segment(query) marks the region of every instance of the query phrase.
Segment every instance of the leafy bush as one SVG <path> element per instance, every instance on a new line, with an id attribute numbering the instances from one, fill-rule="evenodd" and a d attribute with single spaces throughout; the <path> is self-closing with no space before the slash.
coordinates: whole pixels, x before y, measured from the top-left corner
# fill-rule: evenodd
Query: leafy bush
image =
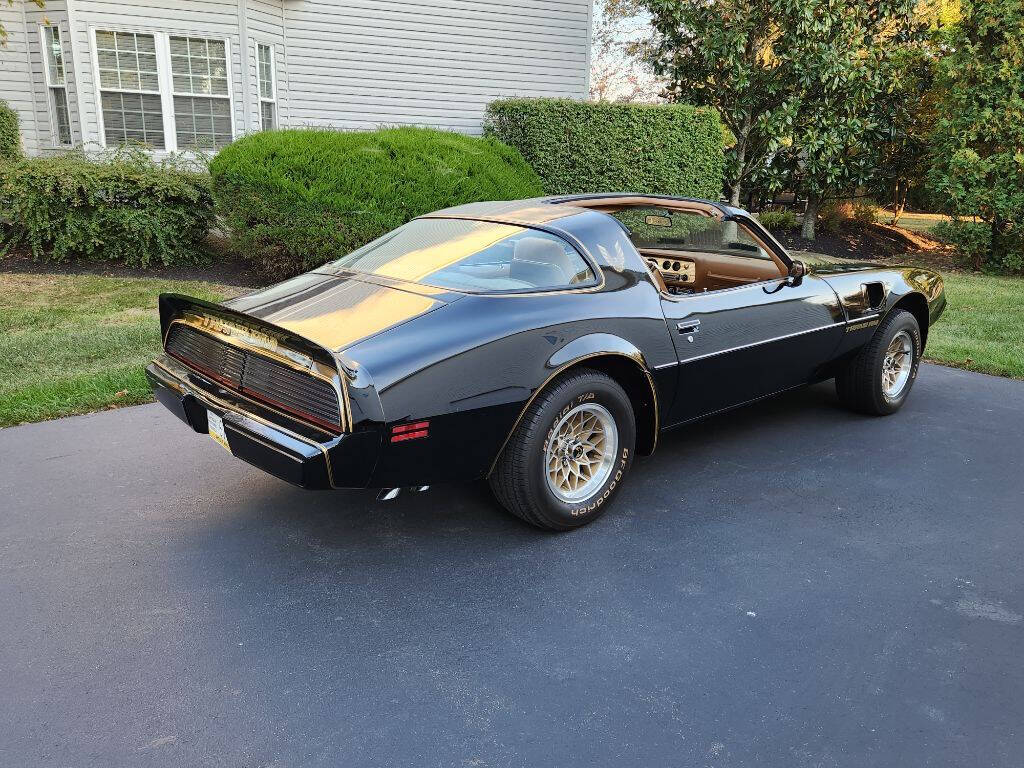
<path id="1" fill-rule="evenodd" d="M 5 102 L 0 99 L 0 162 L 9 162 L 20 158 L 22 154 L 18 114 Z"/>
<path id="2" fill-rule="evenodd" d="M 58 261 L 78 256 L 144 267 L 155 263 L 170 264 L 195 260 L 200 242 L 205 236 L 212 220 L 212 205 L 207 174 L 172 165 L 158 165 L 140 152 L 120 152 L 94 161 L 77 152 L 46 158 L 30 158 L 0 165 L 0 218 L 5 251 L 21 242 L 28 245 L 35 259 Z"/>
<path id="3" fill-rule="evenodd" d="M 543 181 L 545 193 L 558 194 L 615 191 L 688 196 L 718 199 L 723 191 L 723 128 L 715 110 L 684 105 L 641 105 L 600 102 L 590 103 L 560 99 L 504 99 L 491 102 L 486 109 L 485 134 L 494 136 L 519 150 Z"/>
<path id="4" fill-rule="evenodd" d="M 771 232 L 784 232 L 792 230 L 796 228 L 798 223 L 795 213 L 787 208 L 782 210 L 770 210 L 759 213 L 757 217 L 762 225 Z"/>
<path id="5" fill-rule="evenodd" d="M 939 60 L 939 118 L 930 137 L 932 165 L 927 178 L 943 208 L 960 219 L 977 216 L 989 227 L 988 250 L 985 254 L 975 253 L 974 268 L 1019 271 L 1024 254 L 1024 158 L 1024 121 L 1020 120 L 1024 101 L 1024 4 L 1017 0 L 965 0 L 961 5 L 961 20 L 949 30 L 948 52 Z M 971 242 L 976 245 L 981 236 Z"/>
<path id="6" fill-rule="evenodd" d="M 879 213 L 881 209 L 875 200 L 868 198 L 857 198 L 852 203 L 852 208 L 851 219 L 862 224 L 870 224 L 877 223 Z"/>
<path id="7" fill-rule="evenodd" d="M 817 215 L 817 223 L 820 229 L 830 234 L 836 234 L 841 228 L 843 223 L 852 219 L 854 214 L 853 203 L 849 200 L 836 200 L 824 203 L 819 207 Z"/>
<path id="8" fill-rule="evenodd" d="M 820 205 L 818 212 L 818 225 L 822 230 L 831 234 L 837 234 L 845 222 L 854 221 L 863 224 L 875 224 L 881 207 L 871 198 L 854 198 L 833 200 Z"/>
<path id="9" fill-rule="evenodd" d="M 995 258 L 992 246 L 993 229 L 991 224 L 984 222 L 975 222 L 962 219 L 953 219 L 949 221 L 941 221 L 932 228 L 931 234 L 938 239 L 954 247 L 959 266 L 999 273 L 1011 274 L 1024 272 L 1024 238 L 1018 236 L 1009 240 L 1000 258 Z"/>
<path id="10" fill-rule="evenodd" d="M 249 135 L 222 149 L 210 164 L 217 213 L 229 232 L 231 247 L 266 273 L 281 277 L 315 267 L 341 256 L 417 216 L 445 207 L 476 201 L 510 199 L 540 195 L 540 181 L 516 151 L 495 140 L 419 128 L 402 128 L 365 132 L 344 132 L 320 130 L 282 130 Z"/>

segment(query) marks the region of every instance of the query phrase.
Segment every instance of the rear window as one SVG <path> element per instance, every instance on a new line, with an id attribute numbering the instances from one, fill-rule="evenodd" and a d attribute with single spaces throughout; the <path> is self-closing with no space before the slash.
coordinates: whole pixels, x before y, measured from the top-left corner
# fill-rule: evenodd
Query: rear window
<path id="1" fill-rule="evenodd" d="M 440 288 L 481 293 L 544 290 L 581 286 L 595 281 L 595 274 L 577 251 L 565 241 L 545 232 L 511 225 L 456 219 L 428 219 L 415 219 L 329 265 L 336 268 L 390 277 Z"/>

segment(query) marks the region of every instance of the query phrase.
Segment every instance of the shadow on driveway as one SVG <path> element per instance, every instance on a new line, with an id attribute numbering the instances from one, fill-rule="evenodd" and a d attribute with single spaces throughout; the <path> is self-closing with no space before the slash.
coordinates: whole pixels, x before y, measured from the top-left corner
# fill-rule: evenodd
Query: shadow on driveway
<path id="1" fill-rule="evenodd" d="M 610 512 L 592 525 L 567 535 L 538 532 L 495 507 L 485 483 L 435 488 L 380 505 L 371 491 L 304 493 L 234 460 L 154 405 L 0 431 L 0 486 L 9 507 L 0 518 L 0 720 L 0 763 L 27 767 L 59 764 L 263 766 L 546 765 L 1016 765 L 1023 749 L 1024 603 L 1021 436 L 1024 432 L 1024 384 L 925 365 L 913 396 L 900 414 L 883 420 L 852 415 L 838 408 L 830 385 L 815 387 L 665 434 L 655 456 L 639 461 Z"/>

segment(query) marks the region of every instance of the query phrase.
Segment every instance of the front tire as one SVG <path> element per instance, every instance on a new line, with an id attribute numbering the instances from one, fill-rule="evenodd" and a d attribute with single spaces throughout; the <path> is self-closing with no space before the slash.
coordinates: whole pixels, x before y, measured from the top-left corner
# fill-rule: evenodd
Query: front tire
<path id="1" fill-rule="evenodd" d="M 489 480 L 494 496 L 509 512 L 540 528 L 563 531 L 579 527 L 593 521 L 606 511 L 613 496 L 620 488 L 631 465 L 635 447 L 635 418 L 629 398 L 621 387 L 609 377 L 590 369 L 578 369 L 558 378 L 530 404 L 503 451 Z"/>
<path id="2" fill-rule="evenodd" d="M 908 396 L 917 375 L 923 347 L 920 327 L 915 317 L 908 311 L 898 310 L 885 318 L 873 337 L 836 377 L 836 388 L 840 401 L 851 410 L 870 415 L 888 415 L 898 411 Z"/>

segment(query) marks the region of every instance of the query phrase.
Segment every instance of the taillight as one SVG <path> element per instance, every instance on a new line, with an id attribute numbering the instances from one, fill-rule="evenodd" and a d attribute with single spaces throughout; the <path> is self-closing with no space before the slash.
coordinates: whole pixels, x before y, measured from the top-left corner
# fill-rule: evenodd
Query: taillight
<path id="1" fill-rule="evenodd" d="M 391 431 L 391 442 L 394 443 L 428 437 L 429 421 L 418 422 L 400 425 L 393 427 Z"/>

